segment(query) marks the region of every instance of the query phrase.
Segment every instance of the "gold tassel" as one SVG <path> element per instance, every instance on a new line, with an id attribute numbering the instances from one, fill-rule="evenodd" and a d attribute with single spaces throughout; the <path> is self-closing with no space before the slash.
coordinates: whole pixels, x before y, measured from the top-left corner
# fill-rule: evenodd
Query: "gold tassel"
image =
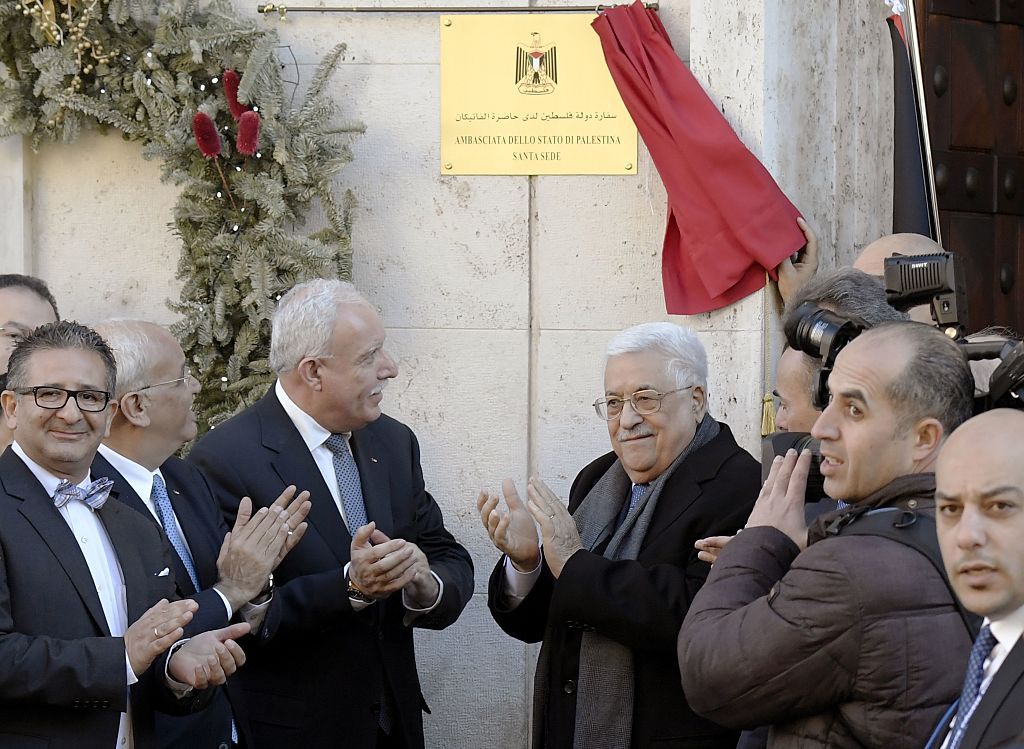
<path id="1" fill-rule="evenodd" d="M 772 394 L 766 394 L 763 398 L 762 409 L 761 436 L 764 437 L 776 431 L 775 410 L 774 399 Z"/>

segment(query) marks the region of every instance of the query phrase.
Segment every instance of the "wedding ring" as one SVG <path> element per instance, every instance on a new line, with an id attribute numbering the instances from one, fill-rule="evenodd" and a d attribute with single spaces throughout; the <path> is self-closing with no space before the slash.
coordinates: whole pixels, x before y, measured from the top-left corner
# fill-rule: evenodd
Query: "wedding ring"
<path id="1" fill-rule="evenodd" d="M 153 633 L 154 633 L 154 637 L 158 639 L 161 637 L 158 632 L 158 628 L 154 628 Z"/>
<path id="2" fill-rule="evenodd" d="M 548 515 L 549 519 L 553 519 L 555 518 L 555 514 Z"/>

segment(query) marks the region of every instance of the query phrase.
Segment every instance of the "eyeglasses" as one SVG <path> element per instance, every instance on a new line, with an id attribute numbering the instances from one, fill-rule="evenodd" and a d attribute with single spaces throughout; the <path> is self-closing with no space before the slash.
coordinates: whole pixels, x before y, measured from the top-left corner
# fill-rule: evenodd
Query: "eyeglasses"
<path id="1" fill-rule="evenodd" d="M 183 376 L 172 380 L 166 381 L 144 386 L 136 389 L 135 392 L 140 392 L 144 390 L 162 386 L 186 382 L 193 375 L 188 365 L 183 368 Z"/>
<path id="2" fill-rule="evenodd" d="M 695 386 L 689 386 L 662 393 L 652 389 L 639 390 L 626 397 L 614 396 L 608 396 L 596 399 L 593 405 L 598 416 L 607 421 L 619 417 L 627 400 L 636 414 L 641 415 L 649 415 L 660 410 L 663 398 L 671 394 L 691 389 Z"/>
<path id="3" fill-rule="evenodd" d="M 38 386 L 29 388 L 19 388 L 14 390 L 17 394 L 24 395 L 31 393 L 37 406 L 45 409 L 58 410 L 64 407 L 70 398 L 74 398 L 79 409 L 84 412 L 102 412 L 107 406 L 110 399 L 110 393 L 99 390 L 81 390 L 77 391 L 51 386 Z"/>

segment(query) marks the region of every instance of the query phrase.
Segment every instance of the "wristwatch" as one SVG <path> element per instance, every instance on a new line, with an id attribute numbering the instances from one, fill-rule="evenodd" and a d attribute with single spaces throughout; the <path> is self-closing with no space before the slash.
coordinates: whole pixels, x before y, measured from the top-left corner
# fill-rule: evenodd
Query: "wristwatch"
<path id="1" fill-rule="evenodd" d="M 267 603 L 272 598 L 274 591 L 274 578 L 273 573 L 270 573 L 266 584 L 261 592 L 256 598 L 252 599 L 251 604 L 260 605 Z"/>
<path id="2" fill-rule="evenodd" d="M 346 581 L 348 598 L 353 601 L 357 601 L 366 604 L 370 604 L 375 603 L 376 599 L 365 593 L 355 585 L 348 573 L 345 576 Z"/>

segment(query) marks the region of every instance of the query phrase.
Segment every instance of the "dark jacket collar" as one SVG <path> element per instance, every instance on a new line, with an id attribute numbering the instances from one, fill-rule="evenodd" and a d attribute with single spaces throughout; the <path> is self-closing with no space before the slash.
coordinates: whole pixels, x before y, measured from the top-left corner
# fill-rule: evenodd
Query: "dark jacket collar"
<path id="1" fill-rule="evenodd" d="M 897 477 L 862 500 L 845 508 L 817 517 L 808 530 L 808 544 L 814 543 L 834 534 L 835 530 L 853 521 L 862 515 L 872 510 L 884 507 L 893 507 L 906 510 L 930 510 L 934 507 L 935 473 L 927 472 Z"/>

